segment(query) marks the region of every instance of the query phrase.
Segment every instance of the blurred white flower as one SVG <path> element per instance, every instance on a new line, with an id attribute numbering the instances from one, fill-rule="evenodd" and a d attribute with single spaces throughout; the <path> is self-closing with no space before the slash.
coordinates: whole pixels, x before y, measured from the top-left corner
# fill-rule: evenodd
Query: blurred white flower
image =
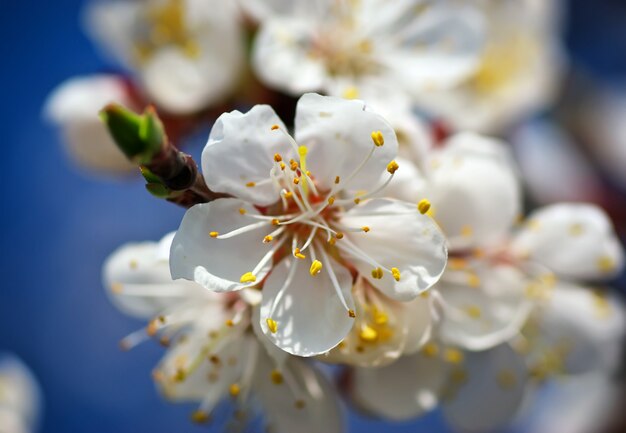
<path id="1" fill-rule="evenodd" d="M 0 352 L 0 433 L 30 433 L 35 432 L 41 409 L 41 394 L 38 384 L 30 371 L 19 359 L 12 355 Z"/>
<path id="2" fill-rule="evenodd" d="M 237 9 L 233 2 L 217 0 L 148 0 L 140 1 L 120 0 L 106 1 L 100 0 L 89 3 L 85 15 L 85 27 L 95 40 L 105 46 L 118 61 L 137 74 L 147 93 L 159 107 L 176 114 L 188 114 L 215 104 L 229 95 L 237 83 L 243 64 L 244 48 Z"/>
<path id="3" fill-rule="evenodd" d="M 320 431 L 339 433 L 343 429 L 336 395 L 325 378 L 302 360 L 291 357 L 275 348 L 256 328 L 253 333 L 251 325 L 254 305 L 259 299 L 259 294 L 249 290 L 236 293 L 216 294 L 192 282 L 183 280 L 173 281 L 169 274 L 168 257 L 173 233 L 156 243 L 150 242 L 126 245 L 114 252 L 104 265 L 103 275 L 105 284 L 115 304 L 123 311 L 135 317 L 152 319 L 147 328 L 134 333 L 122 340 L 122 346 L 128 348 L 150 337 L 154 337 L 169 348 L 153 375 L 164 396 L 170 400 L 200 402 L 199 408 L 192 414 L 192 419 L 199 423 L 208 422 L 211 416 L 220 414 L 219 403 L 229 398 L 234 404 L 224 416 L 240 422 L 253 421 L 260 411 L 275 431 L 282 432 L 303 431 L 312 433 Z"/>
<path id="4" fill-rule="evenodd" d="M 222 115 L 214 126 L 202 156 L 202 170 L 210 190 L 235 196 L 195 206 L 188 210 L 173 241 L 170 262 L 173 277 L 193 280 L 207 288 L 219 292 L 235 291 L 247 287 L 262 286 L 261 327 L 266 336 L 284 351 L 301 356 L 312 356 L 327 352 L 341 341 L 354 325 L 353 276 L 358 272 L 386 296 L 399 301 L 410 301 L 429 288 L 438 280 L 445 266 L 447 253 L 443 236 L 436 224 L 413 204 L 384 198 L 374 198 L 391 180 L 399 166 L 394 160 L 398 144 L 394 131 L 383 118 L 369 111 L 362 102 L 308 94 L 300 99 L 296 112 L 294 140 L 270 106 L 256 106 L 245 115 L 236 111 Z M 385 172 L 386 180 L 379 183 L 380 174 Z"/>
<path id="5" fill-rule="evenodd" d="M 393 122 L 396 114 L 410 109 L 415 97 L 426 88 L 448 88 L 466 77 L 477 67 L 483 40 L 481 18 L 470 5 L 463 5 L 449 1 L 405 0 L 391 2 L 382 0 L 342 1 L 325 0 L 319 1 L 297 0 L 287 5 L 283 1 L 245 0 L 244 4 L 262 21 L 253 46 L 253 65 L 259 78 L 268 85 L 294 95 L 315 91 L 335 96 L 362 99 Z"/>
<path id="6" fill-rule="evenodd" d="M 118 148 L 111 137 L 107 129 L 98 116 L 99 111 L 107 104 L 115 102 L 132 108 L 135 104 L 128 92 L 128 85 L 120 76 L 103 74 L 69 79 L 54 90 L 46 102 L 44 110 L 45 117 L 59 127 L 69 154 L 79 165 L 89 170 L 111 173 L 124 173 L 136 168 Z"/>
<path id="7" fill-rule="evenodd" d="M 482 55 L 480 65 L 472 75 L 457 87 L 445 92 L 438 91 L 424 92 L 420 95 L 419 105 L 428 112 L 441 118 L 456 130 L 489 133 L 499 133 L 548 105 L 555 97 L 563 64 L 563 56 L 558 42 L 560 27 L 559 23 L 560 13 L 558 1 L 520 0 L 516 1 L 482 0 L 475 3 L 481 5 L 487 19 L 486 32 L 487 40 Z"/>

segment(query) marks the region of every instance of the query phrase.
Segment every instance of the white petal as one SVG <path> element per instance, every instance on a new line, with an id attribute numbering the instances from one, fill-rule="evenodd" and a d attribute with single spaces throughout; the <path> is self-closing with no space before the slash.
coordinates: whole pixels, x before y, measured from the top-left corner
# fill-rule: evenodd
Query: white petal
<path id="1" fill-rule="evenodd" d="M 176 282 L 171 279 L 168 259 L 171 236 L 167 235 L 161 243 L 149 242 L 127 244 L 119 248 L 108 257 L 103 266 L 103 283 L 112 302 L 122 311 L 129 315 L 141 318 L 152 318 L 161 312 L 167 307 L 191 297 L 208 298 L 212 295 L 200 286 L 193 282 L 181 280 Z M 164 258 L 161 251 L 166 248 L 167 254 Z"/>
<path id="2" fill-rule="evenodd" d="M 271 261 L 266 264 L 255 274 L 256 282 L 245 284 L 240 282 L 242 275 L 252 271 L 273 245 L 263 243 L 263 238 L 272 231 L 272 226 L 268 224 L 250 231 L 225 239 L 213 238 L 208 234 L 214 231 L 224 234 L 259 221 L 247 215 L 258 215 L 256 209 L 249 204 L 240 200 L 226 198 L 203 204 L 199 204 L 187 210 L 172 243 L 170 258 L 170 268 L 173 279 L 182 278 L 195 281 L 206 288 L 218 292 L 238 290 L 261 282 L 271 268 Z M 245 209 L 247 213 L 242 215 L 239 209 Z"/>
<path id="3" fill-rule="evenodd" d="M 521 195 L 520 186 L 509 155 L 504 143 L 473 134 L 466 133 L 452 137 L 446 144 L 442 151 L 434 155 L 431 161 L 433 168 L 431 173 L 428 196 L 433 206 L 435 218 L 448 238 L 452 249 L 460 249 L 484 245 L 500 240 L 507 234 L 521 210 Z"/>
<path id="4" fill-rule="evenodd" d="M 476 263 L 463 271 L 447 271 L 440 282 L 436 287 L 442 298 L 444 316 L 439 329 L 441 338 L 447 342 L 471 350 L 485 350 L 508 341 L 520 331 L 527 318 L 531 308 L 530 300 L 526 296 L 526 289 L 529 282 L 528 278 L 516 268 L 508 265 L 493 265 L 485 263 Z"/>
<path id="5" fill-rule="evenodd" d="M 354 368 L 353 384 L 350 393 L 352 398 L 358 406 L 375 415 L 392 420 L 405 420 L 419 416 L 433 409 L 439 402 L 440 396 L 444 389 L 449 367 L 440 358 L 427 356 L 420 353 L 403 357 L 393 364 L 380 368 Z"/>
<path id="6" fill-rule="evenodd" d="M 314 23 L 308 18 L 278 18 L 272 19 L 262 25 L 256 37 L 253 50 L 253 65 L 257 74 L 262 81 L 271 87 L 283 90 L 293 95 L 300 95 L 306 92 L 322 90 L 327 77 L 326 67 L 321 60 L 313 58 L 310 54 L 314 43 L 315 33 Z"/>
<path id="7" fill-rule="evenodd" d="M 554 351 L 561 356 L 563 363 L 563 372 L 569 374 L 580 374 L 592 371 L 611 372 L 619 363 L 626 326 L 626 311 L 620 299 L 606 290 L 594 290 L 559 282 L 544 308 L 538 311 L 537 321 L 540 330 L 538 347 Z"/>
<path id="8" fill-rule="evenodd" d="M 289 353 L 299 356 L 309 357 L 326 352 L 334 347 L 346 336 L 353 325 L 354 319 L 350 317 L 337 294 L 327 269 L 323 269 L 317 276 L 311 276 L 309 272 L 310 263 L 296 259 L 289 258 L 283 260 L 271 273 L 264 285 L 260 322 L 264 334 L 279 347 Z M 332 268 L 343 296 L 349 309 L 355 309 L 351 295 L 352 277 L 346 268 L 331 259 L 329 263 L 322 263 L 325 268 Z M 273 333 L 268 329 L 267 321 L 269 317 L 277 323 L 277 332 Z M 293 277 L 280 297 L 278 297 L 286 282 L 293 266 L 296 266 Z M 275 302 L 276 304 L 272 312 L 272 306 Z"/>
<path id="9" fill-rule="evenodd" d="M 393 299 L 404 301 L 413 299 L 436 283 L 442 274 L 447 260 L 447 251 L 443 234 L 431 218 L 418 212 L 415 204 L 385 199 L 372 199 L 355 207 L 341 216 L 341 225 L 358 228 L 366 226 L 371 230 L 367 232 L 346 233 L 346 239 L 378 263 L 388 269 L 397 268 L 400 273 L 400 280 L 396 281 L 388 271 L 381 279 L 374 279 L 370 272 L 377 267 L 354 254 L 345 253 L 351 256 L 359 272 L 386 295 Z"/>
<path id="10" fill-rule="evenodd" d="M 331 189 L 337 175 L 347 183 L 349 178 L 367 157 L 374 145 L 371 136 L 373 132 L 380 131 L 384 138 L 384 145 L 375 149 L 370 159 L 358 172 L 347 185 L 339 185 L 353 191 L 370 189 L 378 182 L 380 174 L 385 171 L 388 163 L 396 157 L 398 144 L 394 130 L 382 117 L 367 110 L 362 101 L 348 100 L 311 94 L 305 94 L 298 102 L 295 121 L 296 139 L 299 144 L 308 146 L 307 167 L 323 189 Z"/>
<path id="11" fill-rule="evenodd" d="M 34 431 L 40 415 L 42 402 L 41 391 L 36 379 L 26 365 L 14 355 L 0 352 L 0 391 L 0 424 L 3 432 L 12 433 L 21 433 L 21 430 L 10 430 L 13 425 L 17 428 L 23 428 L 24 433 Z M 1 422 L 6 422 L 6 425 Z"/>
<path id="12" fill-rule="evenodd" d="M 117 147 L 106 128 L 98 116 L 99 111 L 106 105 L 110 103 L 117 103 L 132 108 L 134 105 L 129 96 L 126 89 L 127 85 L 119 76 L 102 74 L 69 79 L 54 90 L 45 103 L 44 114 L 46 118 L 60 127 L 69 154 L 78 163 L 86 168 L 110 172 L 126 172 L 135 167 Z"/>
<path id="13" fill-rule="evenodd" d="M 527 378 L 526 367 L 522 358 L 508 345 L 501 345 L 487 351 L 479 352 L 466 352 L 464 365 L 451 375 L 450 397 L 443 406 L 443 414 L 452 427 L 460 431 L 475 432 L 498 431 L 507 425 L 514 418 L 523 399 Z"/>
<path id="14" fill-rule="evenodd" d="M 344 431 L 344 426 L 337 393 L 326 377 L 301 359 L 290 357 L 284 368 L 280 370 L 284 378 L 283 382 L 279 384 L 274 383 L 271 378 L 273 366 L 268 358 L 260 355 L 255 376 L 255 391 L 260 403 L 269 422 L 269 431 L 286 432 L 319 433 L 340 433 Z"/>
<path id="15" fill-rule="evenodd" d="M 598 207 L 582 204 L 559 204 L 541 208 L 528 217 L 528 222 L 513 241 L 512 250 L 517 255 L 545 266 L 560 276 L 575 279 L 599 279 L 612 277 L 620 272 L 624 265 L 624 257 L 623 250 L 614 232 L 613 226 L 606 214 Z"/>
<path id="16" fill-rule="evenodd" d="M 272 130 L 272 125 L 277 125 L 286 132 L 286 128 L 270 106 L 256 105 L 249 111 L 243 114 L 237 111 L 222 114 L 217 120 L 212 128 L 208 142 L 202 153 L 202 171 L 208 186 L 212 191 L 228 193 L 257 205 L 266 206 L 274 203 L 280 198 L 274 186 L 269 180 L 270 171 L 275 163 L 273 154 L 278 153 L 287 158 L 295 152 L 282 132 L 277 130 Z M 262 183 L 252 187 L 246 186 L 249 182 Z"/>

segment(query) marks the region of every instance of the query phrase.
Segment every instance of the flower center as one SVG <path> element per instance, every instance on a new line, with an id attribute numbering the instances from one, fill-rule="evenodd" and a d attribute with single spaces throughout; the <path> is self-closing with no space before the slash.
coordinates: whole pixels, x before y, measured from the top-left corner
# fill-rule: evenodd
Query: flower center
<path id="1" fill-rule="evenodd" d="M 137 60 L 141 63 L 148 61 L 155 53 L 159 48 L 170 45 L 176 47 L 186 56 L 190 58 L 197 58 L 200 53 L 200 48 L 187 25 L 185 12 L 184 0 L 166 0 L 163 4 L 151 6 L 145 13 L 144 22 L 145 27 L 138 38 L 135 44 L 135 51 Z"/>

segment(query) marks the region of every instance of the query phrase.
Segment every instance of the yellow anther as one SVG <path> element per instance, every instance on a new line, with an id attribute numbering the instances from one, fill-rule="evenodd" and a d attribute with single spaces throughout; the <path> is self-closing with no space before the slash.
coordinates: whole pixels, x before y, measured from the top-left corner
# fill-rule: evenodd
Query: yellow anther
<path id="1" fill-rule="evenodd" d="M 354 310 L 350 309 L 348 311 L 348 316 L 352 318 L 355 318 L 356 316 Z"/>
<path id="2" fill-rule="evenodd" d="M 398 268 L 392 267 L 394 268 L 391 268 L 392 275 L 393 277 L 396 281 L 400 281 L 401 276 L 400 272 Z"/>
<path id="3" fill-rule="evenodd" d="M 462 352 L 460 350 L 452 348 L 450 348 L 445 351 L 444 358 L 447 362 L 454 364 L 459 364 L 463 362 L 464 356 Z"/>
<path id="4" fill-rule="evenodd" d="M 603 256 L 598 259 L 596 264 L 597 264 L 598 269 L 602 272 L 607 272 L 605 273 L 611 272 L 615 269 L 616 265 L 615 260 L 612 258 L 608 256 Z"/>
<path id="5" fill-rule="evenodd" d="M 281 127 L 279 125 L 275 124 L 271 126 L 271 130 L 277 130 Z"/>
<path id="6" fill-rule="evenodd" d="M 332 237 L 328 240 L 328 243 L 332 246 L 334 246 L 336 243 L 337 240 L 334 236 Z"/>
<path id="7" fill-rule="evenodd" d="M 354 201 L 355 204 L 359 204 L 361 201 L 361 199 L 359 198 L 355 198 Z"/>
<path id="8" fill-rule="evenodd" d="M 246 182 L 246 187 L 255 187 L 256 185 L 256 183 L 254 182 L 248 182 L 247 184 Z"/>
<path id="9" fill-rule="evenodd" d="M 431 204 L 429 200 L 425 199 L 422 199 L 417 205 L 417 207 L 418 211 L 422 214 L 426 214 L 430 209 L 431 208 Z"/>
<path id="10" fill-rule="evenodd" d="M 239 211 L 240 214 L 243 215 L 247 213 L 246 209 L 242 208 L 240 208 Z"/>
<path id="11" fill-rule="evenodd" d="M 233 320 L 229 319 L 228 318 L 225 322 L 225 325 L 229 327 L 235 326 L 234 325 L 234 324 Z"/>
<path id="12" fill-rule="evenodd" d="M 271 224 L 275 226 L 279 225 L 280 224 L 280 220 L 276 218 L 275 218 L 271 220 Z"/>
<path id="13" fill-rule="evenodd" d="M 392 160 L 387 166 L 387 171 L 391 174 L 393 174 L 398 170 L 399 166 L 395 160 Z"/>
<path id="14" fill-rule="evenodd" d="M 288 200 L 292 198 L 293 197 L 293 193 L 290 191 L 286 191 L 284 194 L 284 198 Z"/>
<path id="15" fill-rule="evenodd" d="M 381 131 L 375 131 L 371 133 L 371 137 L 375 145 L 375 146 L 380 147 L 384 145 L 384 139 L 383 135 Z"/>
<path id="16" fill-rule="evenodd" d="M 273 236 L 269 235 L 268 235 L 266 236 L 265 236 L 263 241 L 264 243 L 268 243 L 272 241 L 273 240 Z"/>
<path id="17" fill-rule="evenodd" d="M 579 236 L 584 232 L 582 224 L 576 223 L 574 224 L 573 224 L 569 227 L 569 231 L 570 235 L 575 236 Z"/>
<path id="18" fill-rule="evenodd" d="M 383 276 L 383 272 L 382 268 L 379 267 L 372 270 L 371 274 L 374 279 L 381 279 Z"/>
<path id="19" fill-rule="evenodd" d="M 296 185 L 298 185 L 300 181 L 300 178 L 296 177 L 293 179 L 293 183 Z"/>
<path id="20" fill-rule="evenodd" d="M 136 260 L 131 260 L 129 264 L 130 268 L 132 269 L 136 269 L 138 266 L 138 264 Z"/>
<path id="21" fill-rule="evenodd" d="M 362 226 L 361 228 L 363 232 L 367 233 L 368 232 L 371 230 L 369 226 Z"/>
<path id="22" fill-rule="evenodd" d="M 272 381 L 275 385 L 279 385 L 283 383 L 283 376 L 281 372 L 277 370 L 273 370 L 270 375 L 270 377 Z"/>
<path id="23" fill-rule="evenodd" d="M 203 424 L 207 423 L 210 419 L 209 415 L 205 412 L 201 410 L 195 410 L 191 415 L 191 421 L 197 424 Z"/>
<path id="24" fill-rule="evenodd" d="M 465 308 L 465 311 L 469 317 L 470 316 L 473 319 L 478 319 L 481 317 L 482 313 L 481 309 L 478 306 L 474 305 L 470 305 Z"/>
<path id="25" fill-rule="evenodd" d="M 237 384 L 231 384 L 229 388 L 229 392 L 232 397 L 237 397 L 240 393 L 241 390 L 239 385 Z"/>
<path id="26" fill-rule="evenodd" d="M 336 238 L 340 240 L 341 239 L 345 236 L 344 235 L 342 232 L 338 232 L 336 235 Z"/>
<path id="27" fill-rule="evenodd" d="M 293 253 L 296 258 L 301 259 L 305 259 L 306 257 L 305 255 L 300 252 L 300 248 L 295 248 Z"/>
<path id="28" fill-rule="evenodd" d="M 298 162 L 292 159 L 290 161 L 290 167 L 292 171 L 294 171 L 299 167 Z"/>
<path id="29" fill-rule="evenodd" d="M 278 329 L 278 325 L 276 321 L 270 318 L 267 318 L 266 321 L 267 326 L 271 333 L 276 333 Z"/>
<path id="30" fill-rule="evenodd" d="M 452 257 L 448 259 L 448 269 L 457 271 L 465 269 L 468 266 L 467 259 Z"/>
<path id="31" fill-rule="evenodd" d="M 277 162 L 281 162 L 282 160 L 282 156 L 278 153 L 277 152 L 274 156 L 274 161 Z"/>
<path id="32" fill-rule="evenodd" d="M 476 288 L 480 287 L 481 283 L 481 281 L 480 277 L 476 274 L 472 272 L 468 272 L 467 277 L 467 283 L 469 287 Z"/>
<path id="33" fill-rule="evenodd" d="M 358 88 L 354 87 L 355 86 L 350 86 L 345 89 L 343 93 L 343 97 L 346 99 L 355 99 L 359 97 L 359 93 Z"/>
<path id="34" fill-rule="evenodd" d="M 433 342 L 428 342 L 430 343 L 425 344 L 422 349 L 422 354 L 427 357 L 432 357 L 430 358 L 437 356 L 439 352 L 439 348 L 437 344 Z"/>
<path id="35" fill-rule="evenodd" d="M 312 177 L 310 170 L 306 170 L 305 172 L 308 177 Z"/>
<path id="36" fill-rule="evenodd" d="M 335 201 L 335 197 L 334 196 L 330 196 L 327 201 L 329 205 L 333 205 Z"/>
<path id="37" fill-rule="evenodd" d="M 116 294 L 119 294 L 123 292 L 123 284 L 116 282 L 117 283 L 112 283 L 110 287 L 112 292 Z"/>
<path id="38" fill-rule="evenodd" d="M 461 227 L 461 236 L 465 237 L 469 237 L 472 236 L 473 232 L 473 231 L 472 227 L 468 225 L 463 225 L 465 226 Z"/>
<path id="39" fill-rule="evenodd" d="M 221 364 L 221 359 L 216 355 L 211 355 L 209 358 L 209 360 L 212 364 L 217 365 Z"/>
<path id="40" fill-rule="evenodd" d="M 209 234 L 210 237 L 215 238 L 220 235 L 219 234 L 217 231 L 211 231 Z"/>
<path id="41" fill-rule="evenodd" d="M 314 260 L 311 265 L 309 271 L 311 276 L 315 276 L 319 274 L 321 272 L 323 265 L 319 260 Z"/>
<path id="42" fill-rule="evenodd" d="M 376 341 L 378 338 L 378 332 L 374 329 L 367 325 L 363 325 L 359 334 L 360 339 L 365 342 L 371 343 Z"/>
<path id="43" fill-rule="evenodd" d="M 247 272 L 241 276 L 240 281 L 242 283 L 251 283 L 256 281 L 256 276 L 254 276 L 251 272 Z"/>
<path id="44" fill-rule="evenodd" d="M 336 176 L 334 182 L 335 184 L 339 184 L 340 182 L 340 176 Z"/>
<path id="45" fill-rule="evenodd" d="M 388 317 L 384 312 L 376 310 L 374 313 L 374 322 L 378 325 L 383 325 L 387 323 L 388 321 Z"/>
<path id="46" fill-rule="evenodd" d="M 284 172 L 286 165 L 284 162 L 280 162 L 279 165 L 282 171 L 283 170 Z"/>

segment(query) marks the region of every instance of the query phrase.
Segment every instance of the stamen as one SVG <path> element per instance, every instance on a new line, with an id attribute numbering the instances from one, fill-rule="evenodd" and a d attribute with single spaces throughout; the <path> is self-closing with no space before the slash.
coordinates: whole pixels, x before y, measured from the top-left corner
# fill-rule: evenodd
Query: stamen
<path id="1" fill-rule="evenodd" d="M 256 277 L 252 272 L 248 272 L 244 274 L 243 274 L 240 279 L 240 282 L 243 283 L 248 284 L 246 283 L 256 282 Z"/>
<path id="2" fill-rule="evenodd" d="M 309 271 L 311 276 L 315 276 L 319 274 L 321 271 L 323 267 L 323 264 L 318 260 L 314 260 L 311 265 Z"/>
<path id="3" fill-rule="evenodd" d="M 364 324 L 361 329 L 359 336 L 361 340 L 371 343 L 376 341 L 378 338 L 378 333 L 376 330 L 365 324 Z"/>
<path id="4" fill-rule="evenodd" d="M 400 272 L 398 268 L 393 267 L 392 266 L 391 271 L 393 277 L 396 281 L 400 281 L 401 277 Z"/>
<path id="5" fill-rule="evenodd" d="M 215 238 L 220 234 L 216 231 L 211 231 L 209 234 L 210 237 Z"/>
<path id="6" fill-rule="evenodd" d="M 399 166 L 395 160 L 392 160 L 387 166 L 387 171 L 392 175 L 398 170 Z"/>
<path id="7" fill-rule="evenodd" d="M 305 259 L 306 257 L 305 255 L 301 254 L 301 252 L 300 248 L 295 248 L 293 253 L 296 258 L 301 259 Z"/>
<path id="8" fill-rule="evenodd" d="M 381 131 L 375 131 L 371 133 L 371 137 L 375 145 L 375 146 L 380 147 L 384 145 L 384 139 L 383 135 Z"/>
<path id="9" fill-rule="evenodd" d="M 324 268 L 328 270 L 327 271 L 337 294 L 342 304 L 348 313 L 350 317 L 353 317 L 354 312 L 349 308 L 342 292 L 335 274 L 332 268 L 332 264 L 323 248 L 322 247 L 321 253 L 323 260 L 329 265 Z"/>
<path id="10" fill-rule="evenodd" d="M 383 270 L 379 267 L 372 270 L 371 274 L 374 279 L 381 279 L 383 276 Z"/>
<path id="11" fill-rule="evenodd" d="M 271 307 L 269 316 L 272 317 L 274 314 L 276 308 L 283 296 L 286 290 L 286 288 L 290 286 L 295 276 L 295 272 L 298 265 L 298 261 L 291 261 L 291 266 L 287 277 L 278 293 L 274 298 L 273 303 Z M 270 330 L 272 329 L 272 325 L 266 321 Z M 275 323 L 277 323 L 271 319 L 267 319 Z M 276 327 L 277 330 L 277 324 Z"/>
<path id="12" fill-rule="evenodd" d="M 256 183 L 254 182 L 248 182 L 247 184 L 246 182 L 246 187 L 255 187 L 256 185 Z"/>
<path id="13" fill-rule="evenodd" d="M 274 156 L 274 161 L 277 162 L 281 162 L 282 160 L 282 156 L 278 153 L 277 152 Z"/>
<path id="14" fill-rule="evenodd" d="M 430 209 L 431 207 L 431 203 L 426 199 L 422 199 L 417 205 L 417 207 L 418 211 L 422 214 L 426 214 Z"/>
<path id="15" fill-rule="evenodd" d="M 211 237 L 215 237 L 218 239 L 227 239 L 256 229 L 267 225 L 267 221 L 263 221 L 255 223 L 245 226 L 241 227 L 230 232 L 223 234 L 218 234 L 214 236 L 212 233 L 218 233 L 216 232 L 211 232 L 210 235 Z"/>
<path id="16" fill-rule="evenodd" d="M 276 321 L 270 318 L 267 318 L 266 321 L 267 326 L 271 333 L 276 333 L 278 329 L 278 325 Z"/>

